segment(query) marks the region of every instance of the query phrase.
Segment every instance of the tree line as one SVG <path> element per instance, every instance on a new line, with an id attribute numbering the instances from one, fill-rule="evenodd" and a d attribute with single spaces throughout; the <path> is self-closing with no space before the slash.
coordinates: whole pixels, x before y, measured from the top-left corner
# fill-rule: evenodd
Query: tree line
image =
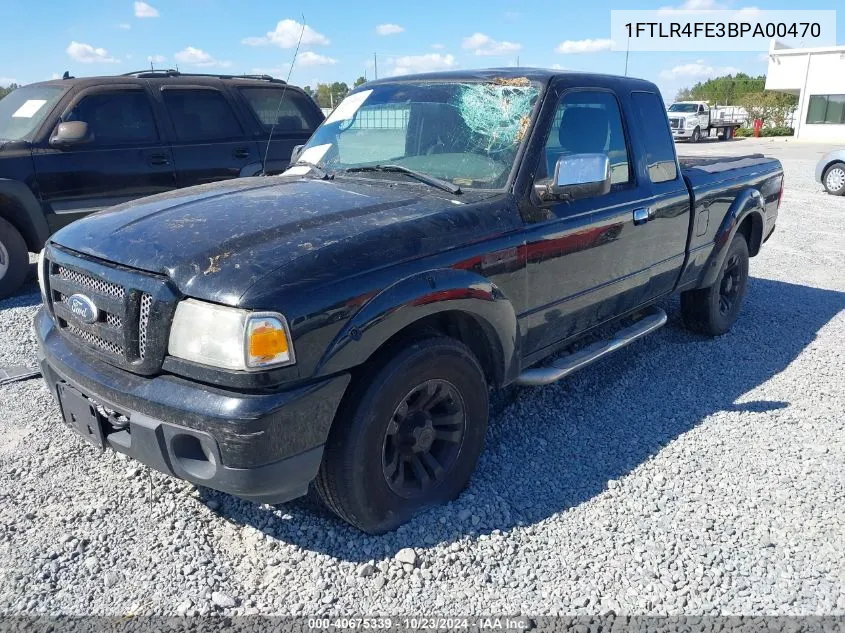
<path id="1" fill-rule="evenodd" d="M 346 82 L 335 82 L 331 83 L 318 83 L 314 89 L 308 85 L 304 86 L 303 90 L 316 101 L 321 108 L 333 108 L 349 93 L 351 89 Z M 352 89 L 366 82 L 366 77 L 360 76 L 353 82 Z"/>
<path id="2" fill-rule="evenodd" d="M 797 96 L 779 92 L 765 90 L 765 74 L 754 77 L 743 73 L 727 75 L 699 82 L 690 88 L 684 88 L 678 91 L 675 101 L 707 101 L 714 105 L 732 105 L 744 108 L 747 112 L 750 120 L 759 119 L 779 127 L 784 126 L 798 102 Z"/>
<path id="3" fill-rule="evenodd" d="M 0 99 L 1 99 L 11 92 L 19 87 L 18 84 L 13 83 L 6 87 L 0 87 Z"/>

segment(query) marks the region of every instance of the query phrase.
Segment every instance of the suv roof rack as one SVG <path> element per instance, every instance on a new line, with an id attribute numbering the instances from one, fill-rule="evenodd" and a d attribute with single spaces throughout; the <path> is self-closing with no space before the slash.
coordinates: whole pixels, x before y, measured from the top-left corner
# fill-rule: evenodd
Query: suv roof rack
<path id="1" fill-rule="evenodd" d="M 243 74 L 239 75 L 225 74 L 199 73 L 185 73 L 175 69 L 162 69 L 158 70 L 152 69 L 146 69 L 121 74 L 125 77 L 146 78 L 177 77 L 210 77 L 224 79 L 246 79 L 267 81 L 282 84 L 286 83 L 284 80 L 276 78 L 266 74 Z"/>

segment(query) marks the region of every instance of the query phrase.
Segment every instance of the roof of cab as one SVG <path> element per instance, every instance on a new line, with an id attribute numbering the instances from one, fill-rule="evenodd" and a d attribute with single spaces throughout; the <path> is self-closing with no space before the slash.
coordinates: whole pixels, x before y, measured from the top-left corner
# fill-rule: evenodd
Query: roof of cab
<path id="1" fill-rule="evenodd" d="M 498 68 L 444 71 L 387 77 L 370 81 L 361 85 L 368 86 L 400 82 L 431 81 L 493 81 L 497 79 L 516 79 L 527 78 L 528 80 L 546 84 L 553 79 L 567 77 L 575 77 L 585 85 L 595 84 L 604 85 L 615 82 L 637 88 L 653 91 L 657 91 L 657 87 L 651 82 L 645 80 L 615 75 L 575 71 L 526 67 L 506 67 Z"/>

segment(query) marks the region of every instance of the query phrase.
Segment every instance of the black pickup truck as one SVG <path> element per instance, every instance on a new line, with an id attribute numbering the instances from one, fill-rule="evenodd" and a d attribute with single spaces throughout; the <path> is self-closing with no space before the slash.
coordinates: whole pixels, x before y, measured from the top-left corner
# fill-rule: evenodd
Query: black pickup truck
<path id="1" fill-rule="evenodd" d="M 119 450 L 160 471 L 258 502 L 279 503 L 305 494 L 311 481 L 332 511 L 364 531 L 378 534 L 398 526 L 421 507 L 454 498 L 466 486 L 484 444 L 490 388 L 550 383 L 662 326 L 667 316 L 654 303 L 679 291 L 684 320 L 694 330 L 712 336 L 727 332 L 740 312 L 752 258 L 774 230 L 784 182 L 779 162 L 759 156 L 679 163 L 661 96 L 653 83 L 629 78 L 519 68 L 421 75 L 369 82 L 350 94 L 324 122 L 283 175 L 216 183 L 146 198 L 90 216 L 56 233 L 41 254 L 39 268 L 44 303 L 35 320 L 44 376 L 68 423 L 98 447 Z"/>

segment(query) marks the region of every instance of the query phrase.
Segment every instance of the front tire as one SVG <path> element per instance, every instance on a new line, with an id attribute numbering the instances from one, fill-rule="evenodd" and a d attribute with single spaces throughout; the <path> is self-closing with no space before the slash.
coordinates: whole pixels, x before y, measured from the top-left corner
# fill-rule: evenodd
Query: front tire
<path id="1" fill-rule="evenodd" d="M 845 163 L 837 163 L 828 167 L 825 171 L 822 180 L 825 189 L 829 194 L 841 196 L 845 194 Z"/>
<path id="2" fill-rule="evenodd" d="M 23 238 L 16 228 L 4 219 L 0 217 L 0 299 L 8 297 L 15 293 L 20 287 L 26 278 L 29 267 L 29 258 L 27 246 Z"/>
<path id="3" fill-rule="evenodd" d="M 692 143 L 698 143 L 700 140 L 701 136 L 701 132 L 699 127 L 696 127 L 694 130 L 690 140 L 691 140 Z"/>
<path id="4" fill-rule="evenodd" d="M 414 342 L 355 383 L 334 424 L 327 443 L 316 486 L 325 504 L 341 518 L 364 532 L 377 535 L 391 530 L 408 520 L 421 508 L 455 499 L 468 483 L 482 450 L 488 419 L 488 389 L 483 370 L 470 350 L 460 342 L 446 337 L 436 337 Z"/>
<path id="5" fill-rule="evenodd" d="M 683 319 L 686 326 L 690 330 L 711 336 L 716 336 L 726 333 L 732 326 L 738 317 L 747 288 L 749 272 L 749 260 L 748 247 L 744 235 L 738 234 L 734 238 L 729 248 L 715 283 L 707 288 L 686 291 L 681 294 L 681 307 Z"/>

